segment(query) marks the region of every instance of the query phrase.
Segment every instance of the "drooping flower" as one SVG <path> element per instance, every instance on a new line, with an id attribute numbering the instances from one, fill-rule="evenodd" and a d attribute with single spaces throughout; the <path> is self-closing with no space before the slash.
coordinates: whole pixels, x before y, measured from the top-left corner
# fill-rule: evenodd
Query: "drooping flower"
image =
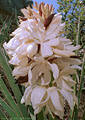
<path id="1" fill-rule="evenodd" d="M 46 106 L 46 110 L 52 114 L 53 113 L 57 115 L 62 119 L 64 114 L 64 101 L 66 100 L 68 103 L 72 111 L 74 107 L 74 105 L 78 103 L 77 101 L 77 97 L 75 95 L 73 88 L 74 87 L 76 83 L 72 78 L 70 75 L 72 75 L 76 73 L 76 68 L 79 69 L 77 68 L 82 69 L 78 66 L 81 62 L 81 61 L 76 59 L 70 58 L 63 58 L 65 59 L 58 58 L 56 61 L 57 64 L 60 69 L 59 68 L 59 72 L 58 77 L 54 78 L 53 82 L 52 80 L 51 82 L 51 86 L 49 81 L 48 86 L 44 87 L 42 83 L 38 84 L 37 85 L 37 81 L 36 84 L 33 84 L 32 82 L 31 86 L 27 86 L 26 90 L 25 91 L 24 96 L 22 98 L 21 103 L 25 103 L 27 105 L 31 104 L 31 102 L 34 109 L 34 113 L 36 114 L 39 113 L 42 109 L 42 107 Z M 40 65 L 39 65 L 35 67 L 37 68 L 35 69 L 39 68 L 37 69 L 39 70 Z M 34 78 L 36 77 L 34 74 L 33 76 L 35 76 Z M 76 64 L 76 66 L 73 65 Z M 34 80 L 31 81 L 34 82 Z M 46 64 L 44 67 L 45 68 Z M 73 60 L 73 64 L 72 62 Z M 36 70 L 34 70 L 36 71 L 38 71 Z M 37 72 L 33 72 L 35 73 Z"/>
<path id="2" fill-rule="evenodd" d="M 57 65 L 54 63 L 52 64 L 42 58 L 38 59 L 40 58 L 37 58 L 35 63 L 34 61 L 30 66 L 28 73 L 28 80 L 31 86 L 32 85 L 39 84 L 37 85 L 41 84 L 39 85 L 49 85 L 51 81 L 51 71 L 53 74 L 54 79 L 57 79 L 59 74 L 59 70 Z"/>
<path id="3" fill-rule="evenodd" d="M 39 113 L 42 109 L 43 106 L 46 106 L 46 110 L 49 112 L 53 113 L 59 116 L 61 117 L 59 118 L 63 118 L 64 112 L 64 99 L 62 95 L 60 93 L 56 88 L 57 87 L 51 87 L 47 88 L 39 86 L 36 86 L 33 88 L 29 86 L 29 87 L 26 88 L 24 95 L 21 100 L 21 103 L 25 103 L 27 105 L 31 104 L 31 102 L 34 109 L 34 113 L 36 114 Z"/>

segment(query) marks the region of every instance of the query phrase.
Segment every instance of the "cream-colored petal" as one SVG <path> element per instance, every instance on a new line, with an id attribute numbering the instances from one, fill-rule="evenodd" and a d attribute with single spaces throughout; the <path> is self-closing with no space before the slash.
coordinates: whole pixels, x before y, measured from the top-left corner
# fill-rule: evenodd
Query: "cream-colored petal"
<path id="1" fill-rule="evenodd" d="M 28 10 L 24 8 L 25 9 L 21 9 L 21 11 L 26 18 L 28 18 L 29 17 L 28 12 Z"/>
<path id="2" fill-rule="evenodd" d="M 55 32 L 53 33 L 52 31 L 50 35 L 50 32 L 47 32 L 46 36 L 45 37 L 45 41 L 55 39 L 58 34 Z"/>
<path id="3" fill-rule="evenodd" d="M 63 80 L 62 81 L 62 89 L 64 89 L 68 91 L 71 91 L 72 93 L 73 89 L 69 86 L 69 84 Z"/>
<path id="4" fill-rule="evenodd" d="M 47 103 L 46 107 L 48 111 L 54 119 L 53 114 L 53 113 L 58 116 L 62 119 L 63 119 L 64 113 L 64 109 L 63 111 L 57 110 L 55 108 L 52 103 L 51 99 L 49 99 L 48 104 Z"/>
<path id="5" fill-rule="evenodd" d="M 17 78 L 21 76 L 26 76 L 28 72 L 29 68 L 28 66 L 18 66 L 16 67 L 15 67 L 12 73 L 14 77 L 15 76 Z"/>
<path id="6" fill-rule="evenodd" d="M 63 76 L 63 79 L 67 82 L 70 87 L 71 87 L 75 86 L 76 82 L 70 77 L 72 76 Z"/>
<path id="7" fill-rule="evenodd" d="M 61 111 L 63 111 L 63 107 L 60 101 L 61 98 L 62 100 L 62 98 L 56 88 L 57 87 L 51 87 L 53 88 L 48 88 L 48 96 L 50 96 L 52 103 L 56 110 Z"/>
<path id="8" fill-rule="evenodd" d="M 11 36 L 14 36 L 19 33 L 23 31 L 22 30 L 20 27 L 18 28 L 14 31 L 12 32 Z"/>
<path id="9" fill-rule="evenodd" d="M 40 63 L 42 64 L 41 67 L 40 72 L 41 70 L 42 75 L 41 84 L 44 85 L 48 85 L 50 83 L 51 79 L 51 75 L 50 70 L 51 72 L 51 68 L 49 64 L 49 62 L 48 64 L 45 60 L 45 63 Z"/>
<path id="10" fill-rule="evenodd" d="M 45 43 L 41 45 L 41 54 L 43 57 L 47 57 L 52 55 L 53 54 L 52 49 L 49 45 L 48 47 Z"/>
<path id="11" fill-rule="evenodd" d="M 80 66 L 76 65 L 72 65 L 71 68 L 76 69 L 77 69 L 81 70 L 82 68 Z"/>
<path id="12" fill-rule="evenodd" d="M 69 66 L 66 67 L 65 65 L 64 69 L 61 70 L 60 75 L 60 76 L 65 75 L 71 75 L 76 73 L 76 70 L 72 68 Z"/>
<path id="13" fill-rule="evenodd" d="M 61 89 L 60 92 L 67 101 L 71 109 L 73 110 L 74 106 L 74 104 L 73 93 L 67 91 L 63 89 Z"/>
<path id="14" fill-rule="evenodd" d="M 16 37 L 12 38 L 7 44 L 5 42 L 5 46 L 6 45 L 8 49 L 14 50 L 20 45 L 20 41 L 16 39 Z"/>
<path id="15" fill-rule="evenodd" d="M 33 38 L 29 35 L 31 35 L 30 32 L 29 32 L 25 30 L 26 28 L 22 30 L 22 32 L 16 34 L 15 38 L 17 38 L 20 42 L 24 42 L 29 41 L 29 39 Z"/>
<path id="16" fill-rule="evenodd" d="M 67 57 L 74 56 L 76 54 L 74 52 L 65 50 L 53 49 L 53 51 L 54 53 L 63 57 Z"/>
<path id="17" fill-rule="evenodd" d="M 22 104 L 25 103 L 25 105 L 29 105 L 31 101 L 31 99 L 32 87 L 30 86 L 25 89 L 24 96 L 22 97 L 21 102 Z"/>
<path id="18" fill-rule="evenodd" d="M 27 56 L 31 58 L 32 57 L 37 53 L 38 49 L 38 48 L 37 44 L 33 43 L 32 43 L 28 45 L 27 50 Z"/>
<path id="19" fill-rule="evenodd" d="M 55 38 L 55 39 L 50 40 L 45 43 L 49 46 L 55 46 L 59 45 L 59 39 Z"/>
<path id="20" fill-rule="evenodd" d="M 39 72 L 40 72 L 39 64 L 37 66 L 34 66 L 34 68 L 33 67 L 31 71 L 30 70 L 28 76 L 29 76 L 29 82 L 31 85 L 34 85 L 34 84 L 39 84 L 39 79 L 38 79 L 39 78 Z M 30 76 L 29 75 L 30 75 Z"/>
<path id="21" fill-rule="evenodd" d="M 76 46 L 70 45 L 65 45 L 65 49 L 73 51 L 78 50 L 80 47 L 80 45 Z"/>
<path id="22" fill-rule="evenodd" d="M 46 92 L 46 88 L 37 86 L 37 87 L 34 88 L 31 95 L 31 100 L 33 108 L 36 109 L 38 104 L 40 104 L 43 99 Z"/>
<path id="23" fill-rule="evenodd" d="M 28 79 L 30 84 L 31 84 L 32 76 L 32 72 L 29 68 L 28 75 Z"/>
<path id="24" fill-rule="evenodd" d="M 51 31 L 52 34 L 53 30 L 54 32 L 57 27 L 58 26 L 61 24 L 61 20 L 62 16 L 58 14 L 55 14 L 53 19 L 51 23 L 48 28 L 47 32 L 50 31 Z"/>
<path id="25" fill-rule="evenodd" d="M 26 56 L 27 52 L 27 48 L 29 44 L 30 43 L 26 44 L 22 44 L 15 50 L 17 51 L 15 51 L 18 56 L 24 56 L 22 55 Z"/>
<path id="26" fill-rule="evenodd" d="M 54 64 L 50 64 L 50 65 L 52 69 L 54 79 L 57 79 L 59 75 L 59 70 L 57 65 L 53 63 Z"/>
<path id="27" fill-rule="evenodd" d="M 9 62 L 11 64 L 15 65 L 19 65 L 20 61 L 16 54 L 15 54 Z"/>
<path id="28" fill-rule="evenodd" d="M 41 79 L 41 84 L 44 85 L 49 85 L 49 84 L 51 80 L 51 75 L 50 71 L 44 70 L 44 74 L 42 78 Z"/>

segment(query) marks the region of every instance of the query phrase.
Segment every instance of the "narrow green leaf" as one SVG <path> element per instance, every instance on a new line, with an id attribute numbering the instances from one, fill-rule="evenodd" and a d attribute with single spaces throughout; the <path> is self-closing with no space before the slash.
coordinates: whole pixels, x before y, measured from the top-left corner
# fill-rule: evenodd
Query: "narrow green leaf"
<path id="1" fill-rule="evenodd" d="M 0 104 L 3 108 L 6 112 L 7 110 L 7 114 L 8 113 L 10 117 L 15 118 L 13 117 L 17 117 L 12 108 L 0 97 Z"/>
<path id="2" fill-rule="evenodd" d="M 37 120 L 44 120 L 43 112 L 41 111 L 37 116 Z"/>
<path id="3" fill-rule="evenodd" d="M 5 113 L 0 110 L 0 119 L 3 120 L 8 120 L 5 114 Z"/>
<path id="4" fill-rule="evenodd" d="M 40 120 L 49 120 L 47 118 L 47 114 L 46 116 L 45 111 L 46 107 L 43 107 L 41 112 L 37 115 L 37 119 Z"/>
<path id="5" fill-rule="evenodd" d="M 84 84 L 84 80 L 85 70 L 85 55 L 84 53 L 83 61 L 81 74 L 80 83 L 80 88 L 78 94 L 78 107 L 80 103 L 80 99 L 82 90 Z"/>
<path id="6" fill-rule="evenodd" d="M 0 64 L 2 67 L 7 78 L 11 88 L 15 96 L 17 103 L 17 104 L 19 107 L 21 111 L 22 116 L 25 116 L 23 117 L 28 118 L 28 115 L 26 107 L 24 105 L 20 104 L 20 101 L 22 96 L 19 88 L 18 85 L 15 84 L 15 81 L 11 73 L 12 71 L 8 63 L 7 62 L 6 56 L 2 54 L 1 48 L 0 50 Z"/>
<path id="7" fill-rule="evenodd" d="M 57 117 L 53 118 L 51 114 L 49 114 L 49 120 L 58 120 L 58 118 Z"/>
<path id="8" fill-rule="evenodd" d="M 0 49 L 0 65 L 2 66 L 6 76 L 13 91 L 16 98 L 17 102 L 20 102 L 21 97 L 21 93 L 18 86 L 15 84 L 15 81 L 11 74 L 12 72 L 12 71 L 7 62 L 6 56 L 2 55 L 1 51 L 2 52 Z"/>
<path id="9" fill-rule="evenodd" d="M 85 110 L 83 116 L 82 120 L 85 120 Z"/>
<path id="10" fill-rule="evenodd" d="M 75 105 L 73 113 L 72 120 L 78 120 L 78 109 L 76 105 Z"/>
<path id="11" fill-rule="evenodd" d="M 18 107 L 10 93 L 7 88 L 3 80 L 0 78 L 0 88 L 2 93 L 3 93 L 9 104 L 12 108 L 12 110 L 13 108 L 16 114 L 17 117 L 17 114 L 20 118 L 21 114 L 20 111 Z"/>

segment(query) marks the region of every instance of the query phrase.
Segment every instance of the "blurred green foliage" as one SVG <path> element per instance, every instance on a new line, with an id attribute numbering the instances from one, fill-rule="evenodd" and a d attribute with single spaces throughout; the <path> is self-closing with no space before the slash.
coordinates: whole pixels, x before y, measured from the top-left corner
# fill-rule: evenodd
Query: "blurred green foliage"
<path id="1" fill-rule="evenodd" d="M 82 97 L 83 92 L 85 96 L 84 90 L 85 86 L 85 59 L 85 0 L 57 0 L 57 2 L 59 5 L 58 12 L 60 12 L 61 13 L 63 17 L 62 18 L 63 22 L 65 22 L 65 30 L 64 34 L 69 40 L 69 37 L 72 41 L 74 45 L 80 45 L 80 49 L 81 50 L 77 51 L 76 55 L 80 56 L 82 63 L 82 69 L 80 73 L 78 70 L 79 84 L 78 81 L 75 87 L 75 93 L 77 94 L 78 98 L 78 106 L 79 107 L 75 106 L 74 111 L 71 115 L 70 113 L 71 118 L 68 119 L 71 120 L 85 120 L 85 113 L 84 111 L 85 109 L 82 110 L 84 112 L 80 113 L 81 111 L 81 103 L 82 103 L 85 108 L 85 101 L 83 104 L 82 102 L 82 100 L 83 102 Z M 79 118 L 79 114 L 80 114 L 84 117 L 80 118 Z M 77 80 L 77 78 L 78 77 L 74 76 L 74 79 Z"/>
<path id="2" fill-rule="evenodd" d="M 0 0 L 0 42 L 1 46 L 4 42 L 5 41 L 9 42 L 7 41 L 9 41 L 11 32 L 15 30 L 17 27 L 19 23 L 18 20 L 18 16 L 21 15 L 20 9 L 21 11 L 22 8 L 26 8 L 29 4 L 30 7 L 32 7 L 33 1 L 31 0 Z"/>
<path id="3" fill-rule="evenodd" d="M 63 16 L 63 22 L 64 20 L 66 24 L 65 31 L 66 31 L 65 34 L 67 37 L 67 38 L 71 38 L 69 39 L 74 40 L 74 44 L 79 44 L 83 46 L 81 47 L 85 47 L 85 40 L 84 42 L 85 36 L 85 3 L 84 3 L 85 1 L 83 0 L 57 0 L 57 2 L 59 5 L 58 12 L 60 12 Z"/>
<path id="4" fill-rule="evenodd" d="M 28 6 L 29 5 L 32 7 L 33 2 L 30 0 L 0 0 L 0 14 L 5 15 L 3 14 L 7 15 L 11 15 L 16 13 L 16 10 L 19 14 L 21 8 L 24 8 Z"/>

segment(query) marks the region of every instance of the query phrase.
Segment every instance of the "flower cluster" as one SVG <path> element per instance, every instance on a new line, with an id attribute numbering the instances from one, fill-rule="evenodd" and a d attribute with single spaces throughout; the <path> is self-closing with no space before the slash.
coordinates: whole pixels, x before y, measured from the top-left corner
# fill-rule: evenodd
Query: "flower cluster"
<path id="1" fill-rule="evenodd" d="M 25 105 L 27 105 L 32 104 L 34 111 L 35 114 L 39 113 L 45 105 L 45 107 L 46 111 L 51 113 L 53 115 L 58 115 L 62 120 L 64 113 L 64 101 L 66 100 L 68 103 L 71 109 L 73 110 L 75 104 L 77 104 L 77 99 L 74 92 L 73 87 L 76 83 L 72 78 L 72 75 L 76 73 L 76 69 L 80 69 L 79 64 L 81 63 L 79 59 L 75 58 L 75 50 L 79 50 L 79 46 L 73 46 L 71 40 L 65 38 L 63 34 L 65 24 L 61 22 L 62 16 L 59 14 L 54 14 L 54 9 L 52 5 L 51 6 L 47 4 L 42 3 L 38 5 L 36 2 L 35 5 L 33 9 L 29 7 L 26 8 L 28 9 L 23 9 L 21 10 L 24 15 L 24 17 L 19 17 L 20 21 L 20 24 L 18 29 L 17 29 L 11 34 L 13 37 L 8 43 L 4 43 L 4 47 L 10 59 L 9 63 L 13 65 L 14 65 L 14 69 L 12 73 L 15 78 L 16 78 L 18 83 L 25 86 L 25 91 L 23 96 L 21 100 L 21 103 L 25 103 Z"/>

